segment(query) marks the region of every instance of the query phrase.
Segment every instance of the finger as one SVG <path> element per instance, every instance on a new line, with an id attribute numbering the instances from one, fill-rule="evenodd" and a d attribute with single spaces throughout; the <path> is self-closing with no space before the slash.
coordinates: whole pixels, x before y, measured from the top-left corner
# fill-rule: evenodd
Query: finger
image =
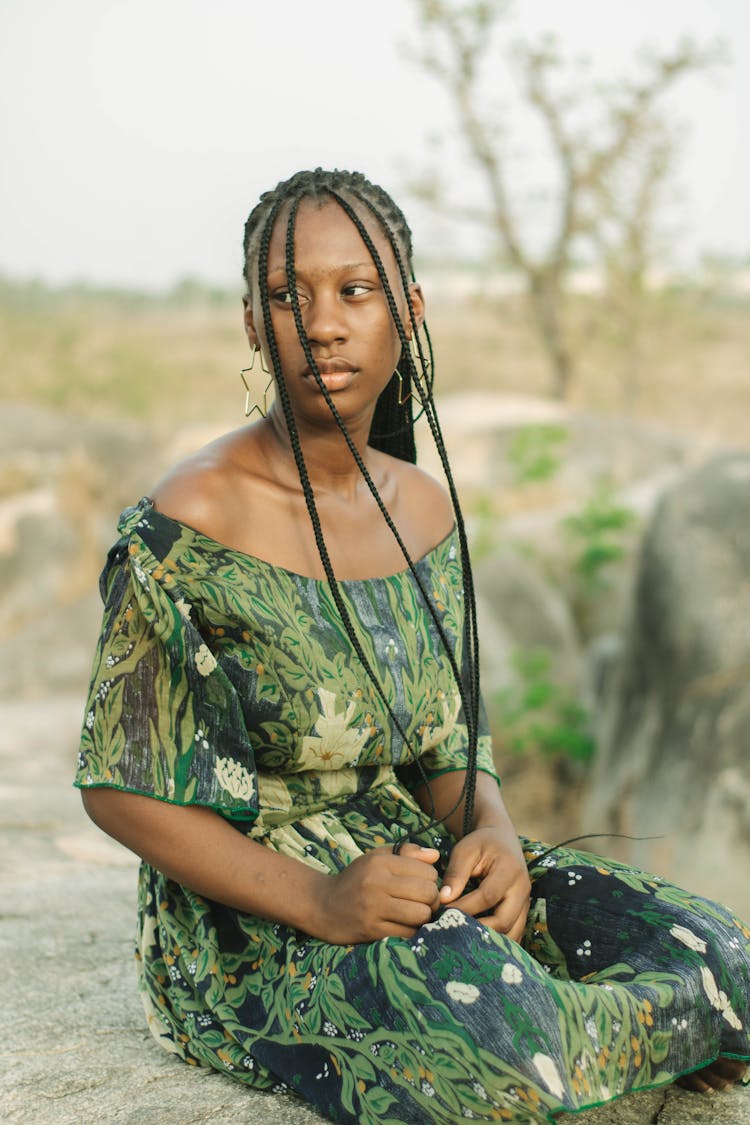
<path id="1" fill-rule="evenodd" d="M 499 904 L 497 895 L 491 895 L 483 884 L 477 888 L 454 900 L 451 904 L 466 913 L 476 916 L 496 909 Z M 441 899 L 443 901 L 442 892 Z"/>
<path id="2" fill-rule="evenodd" d="M 514 886 L 499 894 L 487 879 L 480 887 L 459 899 L 454 905 L 477 918 L 495 931 L 514 936 L 516 932 L 523 932 L 531 898 L 526 888 Z"/>
<path id="3" fill-rule="evenodd" d="M 462 893 L 468 881 L 472 874 L 475 863 L 475 857 L 467 855 L 463 861 L 460 855 L 457 856 L 458 846 L 453 852 L 447 869 L 444 876 L 440 892 L 440 899 L 443 904 L 450 902 L 455 905 L 457 900 Z"/>
<path id="4" fill-rule="evenodd" d="M 415 859 L 428 864 L 435 864 L 440 857 L 440 852 L 434 848 L 424 847 L 410 842 L 406 842 L 397 854 L 402 857 Z"/>
<path id="5" fill-rule="evenodd" d="M 525 902 L 523 907 L 514 923 L 508 931 L 508 936 L 518 943 L 521 943 L 525 933 L 527 924 L 529 909 L 529 902 Z"/>
<path id="6" fill-rule="evenodd" d="M 438 897 L 436 883 L 423 877 L 405 877 L 399 876 L 388 888 L 392 898 L 410 902 L 418 902 L 431 906 Z"/>
<path id="7" fill-rule="evenodd" d="M 524 908 L 518 915 L 509 922 L 504 917 L 494 914 L 483 916 L 478 919 L 483 925 L 497 933 L 501 934 L 520 944 L 525 933 L 528 910 Z"/>
<path id="8" fill-rule="evenodd" d="M 422 901 L 396 898 L 391 898 L 389 902 L 384 905 L 382 915 L 384 922 L 409 927 L 414 930 L 432 920 L 432 911 L 430 905 Z"/>
<path id="9" fill-rule="evenodd" d="M 432 894 L 436 893 L 438 875 L 435 866 L 409 858 L 399 856 L 394 857 L 395 861 L 390 868 L 391 875 L 400 879 L 413 879 L 430 884 Z"/>
<path id="10" fill-rule="evenodd" d="M 409 926 L 387 920 L 382 922 L 378 932 L 374 934 L 372 940 L 381 940 L 384 938 L 397 938 L 408 939 L 413 938 L 419 927 L 419 925 Z"/>

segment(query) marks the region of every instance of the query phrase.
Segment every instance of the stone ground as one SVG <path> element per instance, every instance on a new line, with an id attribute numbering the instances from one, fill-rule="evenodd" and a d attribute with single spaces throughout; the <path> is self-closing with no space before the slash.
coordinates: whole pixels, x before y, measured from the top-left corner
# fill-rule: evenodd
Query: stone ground
<path id="1" fill-rule="evenodd" d="M 190 1068 L 158 1049 L 146 1030 L 134 980 L 132 956 L 136 864 L 131 856 L 96 830 L 83 815 L 78 795 L 70 785 L 82 707 L 80 695 L 32 701 L 0 701 L 0 950 L 5 978 L 0 1025 L 0 1101 L 4 1121 L 60 1125 L 155 1122 L 159 1125 L 230 1122 L 251 1125 L 311 1125 L 324 1120 L 292 1097 L 255 1093 L 217 1074 Z M 613 1105 L 562 1119 L 593 1125 L 750 1125 L 750 1088 L 708 1098 L 671 1089 L 630 1096 Z"/>

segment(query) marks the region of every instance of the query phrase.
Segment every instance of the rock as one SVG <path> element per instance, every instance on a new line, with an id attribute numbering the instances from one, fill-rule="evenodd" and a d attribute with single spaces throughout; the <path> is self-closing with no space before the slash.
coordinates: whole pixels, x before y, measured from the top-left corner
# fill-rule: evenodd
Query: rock
<path id="1" fill-rule="evenodd" d="M 94 583 L 89 592 L 47 612 L 30 614 L 19 630 L 7 630 L 5 636 L 0 635 L 0 698 L 19 698 L 38 699 L 52 693 L 77 692 L 83 706 L 90 679 L 93 657 L 101 623 L 102 603 L 96 587 Z"/>
<path id="2" fill-rule="evenodd" d="M 137 860 L 106 838 L 85 818 L 78 795 L 71 786 L 82 706 L 79 696 L 50 696 L 42 707 L 22 701 L 0 703 L 0 955 L 7 972 L 0 1037 L 0 1100 L 5 1121 L 22 1125 L 78 1125 L 82 1122 L 173 1125 L 242 1123 L 246 1125 L 324 1125 L 325 1119 L 295 1097 L 256 1092 L 222 1075 L 188 1066 L 162 1050 L 150 1037 L 137 993 L 133 962 L 133 944 Z M 586 1125 L 645 1125 L 658 1119 L 661 1125 L 746 1125 L 750 1120 L 750 1089 L 708 1099 L 672 1088 L 630 1095 L 613 1104 L 562 1119 Z"/>
<path id="3" fill-rule="evenodd" d="M 519 651 L 544 650 L 551 654 L 554 673 L 561 683 L 576 690 L 581 680 L 581 652 L 575 626 L 566 601 L 529 554 L 505 546 L 491 552 L 474 569 L 480 643 L 483 692 L 488 700 L 498 691 L 514 681 L 512 662 L 514 654 Z"/>
<path id="4" fill-rule="evenodd" d="M 122 507 L 137 500 L 158 475 L 159 445 L 152 428 L 138 424 L 63 417 L 34 407 L 0 403 L 0 423 L 6 440 L 0 465 L 0 694 L 29 695 L 77 687 L 88 676 L 101 610 L 96 593 L 97 579 L 108 549 L 115 537 L 117 516 Z"/>
<path id="5" fill-rule="evenodd" d="M 750 569 L 750 454 L 722 454 L 685 476 L 663 496 L 645 533 L 624 653 L 607 706 L 601 744 L 587 804 L 587 819 L 603 829 L 658 838 L 622 846 L 619 853 L 639 866 L 668 874 L 670 878 L 750 916 L 750 883 L 745 875 L 750 864 Z"/>
<path id="6" fill-rule="evenodd" d="M 621 416 L 577 412 L 562 403 L 515 395 L 470 391 L 438 397 L 437 406 L 442 432 L 460 492 L 511 490 L 515 487 L 515 472 L 509 452 L 519 429 L 550 427 L 563 430 L 566 436 L 556 449 L 560 459 L 560 466 L 551 483 L 551 492 L 575 497 L 586 491 L 593 480 L 603 477 L 619 488 L 658 477 L 668 469 L 684 465 L 694 455 L 693 444 L 683 436 L 656 425 L 649 425 Z M 417 431 L 420 464 L 439 478 L 442 471 L 425 423 L 421 422 Z"/>

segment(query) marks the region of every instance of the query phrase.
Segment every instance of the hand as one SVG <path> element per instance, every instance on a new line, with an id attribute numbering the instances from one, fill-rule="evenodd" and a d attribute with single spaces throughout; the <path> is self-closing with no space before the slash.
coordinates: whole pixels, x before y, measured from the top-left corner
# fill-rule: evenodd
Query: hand
<path id="1" fill-rule="evenodd" d="M 524 931 L 529 907 L 531 883 L 517 836 L 498 827 L 481 827 L 464 836 L 453 848 L 440 892 L 440 905 L 452 905 L 475 917 L 494 931 L 505 934 L 516 941 L 520 941 Z M 471 878 L 479 882 L 478 888 L 463 895 L 467 881 Z"/>
<path id="2" fill-rule="evenodd" d="M 412 937 L 420 925 L 430 921 L 434 912 L 440 905 L 435 864 L 441 855 L 437 850 L 406 843 L 398 855 L 394 855 L 390 846 L 377 848 L 359 857 L 337 875 L 323 877 L 320 907 L 320 922 L 312 934 L 334 944 L 352 944 L 379 940 L 384 937 Z"/>

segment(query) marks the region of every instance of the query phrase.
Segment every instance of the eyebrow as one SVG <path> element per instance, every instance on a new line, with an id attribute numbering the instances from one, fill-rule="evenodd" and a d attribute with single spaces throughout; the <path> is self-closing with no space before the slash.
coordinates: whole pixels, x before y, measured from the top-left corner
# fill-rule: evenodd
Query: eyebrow
<path id="1" fill-rule="evenodd" d="M 376 269 L 374 261 L 370 260 L 359 262 L 338 264 L 322 271 L 326 276 L 335 274 L 341 272 L 346 272 L 362 268 L 369 268 Z M 275 274 L 279 273 L 286 276 L 286 263 L 283 265 L 273 266 L 269 266 L 268 275 L 270 277 Z"/>

